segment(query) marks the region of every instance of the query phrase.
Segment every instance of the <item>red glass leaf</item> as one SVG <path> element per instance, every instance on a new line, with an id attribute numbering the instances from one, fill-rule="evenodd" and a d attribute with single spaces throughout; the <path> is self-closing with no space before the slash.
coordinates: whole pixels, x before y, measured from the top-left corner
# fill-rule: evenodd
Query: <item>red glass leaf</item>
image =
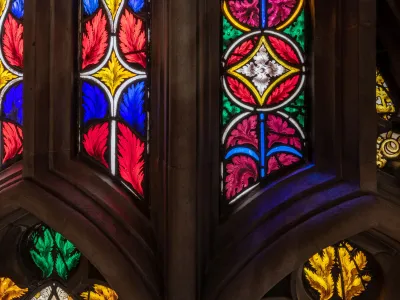
<path id="1" fill-rule="evenodd" d="M 244 189 L 248 187 L 249 183 L 249 179 L 254 179 L 252 180 L 257 181 L 258 175 L 257 165 L 253 159 L 249 157 L 245 156 L 237 156 L 232 159 L 232 163 L 227 164 L 226 169 L 228 174 L 225 179 L 226 183 L 226 195 L 227 199 L 231 199 Z"/>
<path id="2" fill-rule="evenodd" d="M 268 169 L 267 174 L 271 174 L 274 171 L 276 171 L 280 169 L 280 166 L 276 158 L 274 157 L 276 156 L 273 156 L 269 158 L 268 163 Z"/>
<path id="3" fill-rule="evenodd" d="M 250 25 L 251 27 L 255 27 L 259 26 L 259 10 L 258 5 L 259 1 L 257 0 L 232 0 L 228 2 L 228 4 L 233 16 L 237 19 L 240 23 Z"/>
<path id="4" fill-rule="evenodd" d="M 145 145 L 128 127 L 121 123 L 118 123 L 118 127 L 120 132 L 118 135 L 118 153 L 119 171 L 121 176 L 125 181 L 129 182 L 136 191 L 143 197 L 143 189 L 142 185 L 144 177 L 144 173 L 143 171 L 144 165 L 144 161 L 143 156 L 145 149 Z"/>
<path id="5" fill-rule="evenodd" d="M 234 49 L 234 50 L 230 55 L 228 58 L 227 63 L 228 66 L 233 64 L 239 61 L 248 54 L 254 49 L 255 43 L 257 39 L 249 39 L 251 40 L 247 40 Z"/>
<path id="6" fill-rule="evenodd" d="M 283 153 L 281 153 L 277 155 L 277 156 L 280 162 L 283 166 L 288 166 L 293 164 L 299 161 L 300 159 L 300 158 L 291 154 Z"/>
<path id="7" fill-rule="evenodd" d="M 104 55 L 108 45 L 107 44 L 108 34 L 106 30 L 106 26 L 107 22 L 102 10 L 99 10 L 92 20 L 87 21 L 85 25 L 86 31 L 83 35 L 82 46 L 82 69 L 85 69 L 87 66 L 99 63 Z"/>
<path id="8" fill-rule="evenodd" d="M 245 103 L 249 103 L 254 105 L 256 104 L 254 98 L 248 89 L 241 83 L 237 80 L 231 77 L 227 77 L 228 84 L 229 86 L 232 90 L 235 96 L 241 101 Z"/>
<path id="9" fill-rule="evenodd" d="M 131 63 L 139 63 L 144 69 L 146 66 L 146 53 L 144 52 L 146 44 L 145 28 L 142 20 L 136 17 L 127 10 L 125 12 L 121 19 L 119 36 L 120 42 L 120 46 L 122 51 L 125 55 L 127 61 Z"/>
<path id="10" fill-rule="evenodd" d="M 291 63 L 299 64 L 299 60 L 296 54 L 291 46 L 284 41 L 275 37 L 271 36 L 270 35 L 269 40 L 271 44 L 278 54 L 285 60 Z"/>
<path id="11" fill-rule="evenodd" d="M 89 129 L 87 133 L 83 137 L 83 145 L 87 153 L 92 157 L 101 163 L 108 168 L 109 166 L 105 158 L 105 153 L 107 149 L 107 144 L 109 132 L 108 123 L 99 124 L 94 126 Z"/>
<path id="12" fill-rule="evenodd" d="M 269 0 L 268 17 L 268 26 L 271 27 L 278 25 L 280 23 L 285 21 L 290 15 L 292 11 L 296 4 L 297 0 Z"/>
<path id="13" fill-rule="evenodd" d="M 289 166 L 299 161 L 301 159 L 291 154 L 284 153 L 280 153 L 276 155 L 269 158 L 268 163 L 268 169 L 267 173 L 270 174 L 273 172 L 278 170 L 285 166 Z"/>
<path id="14" fill-rule="evenodd" d="M 267 100 L 267 104 L 270 105 L 279 103 L 286 99 L 289 95 L 291 91 L 295 88 L 299 80 L 299 75 L 297 75 L 293 77 L 288 79 L 281 84 L 276 88 L 274 90 Z"/>
<path id="15" fill-rule="evenodd" d="M 4 147 L 4 156 L 2 162 L 3 164 L 17 155 L 22 154 L 23 150 L 22 140 L 23 134 L 22 129 L 18 126 L 12 123 L 8 122 L 3 122 L 3 126 L 2 130 Z"/>
<path id="16" fill-rule="evenodd" d="M 268 148 L 270 148 L 276 143 L 280 143 L 293 146 L 301 150 L 302 145 L 299 137 L 295 136 L 296 130 L 288 125 L 288 122 L 281 117 L 270 114 L 268 115 L 267 126 L 269 127 L 267 139 L 268 141 Z"/>
<path id="17" fill-rule="evenodd" d="M 9 63 L 14 66 L 22 68 L 23 66 L 23 37 L 22 39 L 23 31 L 23 25 L 19 24 L 12 16 L 13 15 L 9 14 L 4 24 L 3 46 L 3 50 L 5 57 Z"/>
<path id="18" fill-rule="evenodd" d="M 258 149 L 258 140 L 256 131 L 257 123 L 257 116 L 251 116 L 245 119 L 239 123 L 236 127 L 231 133 L 228 139 L 226 144 L 226 148 L 236 145 L 241 145 L 248 144 L 252 145 Z"/>
<path id="19" fill-rule="evenodd" d="M 297 137 L 290 137 L 278 135 L 279 134 L 270 133 L 268 136 L 268 147 L 272 147 L 271 146 L 276 143 L 280 143 L 293 146 L 299 149 L 301 149 L 301 143 L 299 138 Z"/>

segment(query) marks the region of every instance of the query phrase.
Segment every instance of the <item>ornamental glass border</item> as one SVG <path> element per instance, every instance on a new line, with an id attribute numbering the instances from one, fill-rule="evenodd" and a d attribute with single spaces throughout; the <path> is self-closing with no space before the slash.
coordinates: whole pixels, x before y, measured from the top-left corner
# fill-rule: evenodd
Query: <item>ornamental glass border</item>
<path id="1" fill-rule="evenodd" d="M 262 182 L 270 182 L 307 161 L 308 105 L 307 77 L 308 27 L 308 4 L 303 0 L 222 0 L 221 5 L 221 52 L 221 106 L 220 129 L 221 195 L 223 204 L 233 204 L 258 186 Z"/>

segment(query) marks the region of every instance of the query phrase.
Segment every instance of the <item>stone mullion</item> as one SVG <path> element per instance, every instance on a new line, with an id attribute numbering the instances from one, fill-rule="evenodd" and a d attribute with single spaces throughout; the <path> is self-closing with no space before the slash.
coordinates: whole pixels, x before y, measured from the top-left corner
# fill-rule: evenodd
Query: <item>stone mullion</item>
<path id="1" fill-rule="evenodd" d="M 25 177 L 33 177 L 42 168 L 46 169 L 48 164 L 49 142 L 50 129 L 49 125 L 50 109 L 49 110 L 51 73 L 50 69 L 52 54 L 50 45 L 51 41 L 52 15 L 52 10 L 53 6 L 51 0 L 33 0 L 25 2 L 24 31 L 24 135 L 23 147 L 24 147 L 23 162 L 24 166 L 23 173 Z"/>

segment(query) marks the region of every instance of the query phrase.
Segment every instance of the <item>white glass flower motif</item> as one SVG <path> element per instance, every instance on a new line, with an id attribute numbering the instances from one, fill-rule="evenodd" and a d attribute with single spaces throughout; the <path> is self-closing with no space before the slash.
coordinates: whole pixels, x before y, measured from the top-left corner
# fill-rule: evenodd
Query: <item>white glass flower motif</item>
<path id="1" fill-rule="evenodd" d="M 58 295 L 58 296 L 60 300 L 68 300 L 68 295 L 64 290 L 59 287 L 58 286 L 56 290 Z"/>
<path id="2" fill-rule="evenodd" d="M 40 293 L 36 294 L 31 300 L 49 300 L 50 294 L 51 296 L 52 288 L 53 287 L 48 286 L 47 287 L 41 290 Z"/>
<path id="3" fill-rule="evenodd" d="M 268 53 L 264 45 L 261 45 L 256 55 L 245 65 L 236 71 L 250 78 L 260 94 L 261 96 L 267 88 L 269 84 L 272 77 L 276 77 L 280 76 L 288 71 L 288 70 L 274 60 L 270 58 Z"/>

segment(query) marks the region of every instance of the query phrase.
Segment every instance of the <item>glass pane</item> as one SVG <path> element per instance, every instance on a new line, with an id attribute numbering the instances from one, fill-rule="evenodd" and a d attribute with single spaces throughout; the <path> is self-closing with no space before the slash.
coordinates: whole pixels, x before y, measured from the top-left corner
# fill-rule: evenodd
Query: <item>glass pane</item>
<path id="1" fill-rule="evenodd" d="M 1 145 L 2 168 L 4 168 L 21 158 L 23 150 L 22 139 L 23 141 L 23 81 L 23 38 L 24 0 L 9 0 L 7 1 L 0 1 L 0 23 L 2 29 L 0 59 L 0 85 L 1 113 L 1 132 L 2 136 L 1 140 L 2 146 Z"/>
<path id="2" fill-rule="evenodd" d="M 222 2 L 222 51 L 221 66 L 223 71 L 222 76 L 221 111 L 222 191 L 223 199 L 229 203 L 233 203 L 263 181 L 270 181 L 289 169 L 305 161 L 306 151 L 306 137 L 305 130 L 307 113 L 305 102 L 306 61 L 305 50 L 306 46 L 305 31 L 305 10 L 304 1 L 300 0 L 279 1 L 275 0 L 231 0 Z"/>
<path id="3" fill-rule="evenodd" d="M 83 5 L 80 74 L 81 109 L 80 114 L 80 131 L 79 148 L 82 156 L 88 158 L 117 180 L 137 197 L 143 199 L 145 195 L 146 159 L 148 152 L 148 134 L 149 84 L 148 76 L 149 66 L 149 11 L 150 3 L 143 0 L 108 1 L 84 0 Z"/>

